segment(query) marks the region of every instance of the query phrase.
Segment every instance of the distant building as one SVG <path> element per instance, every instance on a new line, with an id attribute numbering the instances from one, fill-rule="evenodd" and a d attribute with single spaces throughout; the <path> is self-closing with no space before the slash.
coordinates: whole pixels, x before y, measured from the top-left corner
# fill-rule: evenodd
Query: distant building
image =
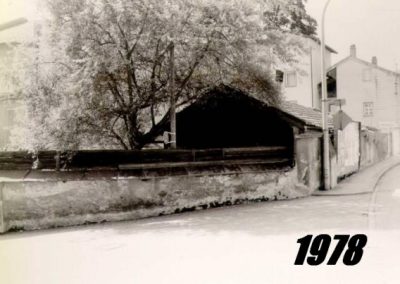
<path id="1" fill-rule="evenodd" d="M 20 106 L 14 92 L 12 85 L 12 79 L 5 72 L 6 68 L 10 68 L 13 63 L 14 59 L 14 50 L 16 43 L 0 43 L 0 109 L 0 149 L 5 148 L 5 146 L 9 144 L 10 140 L 11 129 L 13 128 L 16 122 L 16 114 Z"/>
<path id="2" fill-rule="evenodd" d="M 18 127 L 21 123 L 25 123 L 24 118 L 26 111 L 26 105 L 21 99 L 14 72 L 16 72 L 16 66 L 21 63 L 22 58 L 18 57 L 17 48 L 24 44 L 32 51 L 32 55 L 34 54 L 37 37 L 40 32 L 40 25 L 38 25 L 37 21 L 30 21 L 20 25 L 0 32 L 0 151 L 3 150 L 17 149 L 19 145 L 13 145 L 11 140 L 12 130 Z"/>
<path id="3" fill-rule="evenodd" d="M 297 66 L 277 68 L 276 73 L 276 80 L 282 84 L 282 88 L 285 100 L 294 102 L 301 105 L 317 109 L 321 109 L 321 100 L 318 91 L 318 85 L 321 81 L 321 49 L 319 39 L 305 38 L 304 43 L 306 47 L 306 53 L 298 57 L 299 62 L 295 65 Z M 335 50 L 328 46 L 326 46 L 326 61 L 327 67 L 331 67 L 331 58 L 332 54 L 338 54 Z"/>
<path id="4" fill-rule="evenodd" d="M 10 36 L 11 31 L 16 30 L 15 34 L 18 35 L 21 30 L 26 30 L 25 24 L 21 26 L 11 28 L 5 31 L 0 32 L 0 150 L 5 149 L 9 146 L 10 142 L 11 131 L 15 126 L 17 119 L 17 114 L 21 106 L 21 104 L 17 98 L 15 84 L 12 72 L 16 59 L 15 51 L 20 43 L 16 38 L 12 39 Z"/>
<path id="5" fill-rule="evenodd" d="M 399 130 L 400 122 L 400 90 L 399 86 L 400 80 L 400 74 L 396 72 L 380 67 L 377 58 L 374 56 L 370 62 L 357 58 L 357 54 L 356 45 L 351 45 L 349 56 L 340 61 L 328 69 L 328 97 L 332 98 L 345 99 L 345 104 L 341 108 L 350 115 L 354 120 L 359 121 L 365 126 L 373 127 L 384 131 L 391 134 L 391 139 L 393 154 L 400 154 L 400 134 Z M 330 110 L 334 112 L 336 106 Z"/>

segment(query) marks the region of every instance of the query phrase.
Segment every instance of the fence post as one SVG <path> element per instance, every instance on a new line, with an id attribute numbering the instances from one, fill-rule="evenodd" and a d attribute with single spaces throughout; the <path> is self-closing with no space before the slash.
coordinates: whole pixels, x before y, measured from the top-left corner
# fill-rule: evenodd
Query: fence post
<path id="1" fill-rule="evenodd" d="M 61 153 L 62 152 L 58 151 L 57 150 L 55 158 L 56 166 L 55 170 L 58 171 L 60 171 L 61 157 Z"/>
<path id="2" fill-rule="evenodd" d="M 0 182 L 0 234 L 5 233 L 4 215 L 4 211 L 3 196 L 3 189 L 4 183 L 2 182 Z"/>

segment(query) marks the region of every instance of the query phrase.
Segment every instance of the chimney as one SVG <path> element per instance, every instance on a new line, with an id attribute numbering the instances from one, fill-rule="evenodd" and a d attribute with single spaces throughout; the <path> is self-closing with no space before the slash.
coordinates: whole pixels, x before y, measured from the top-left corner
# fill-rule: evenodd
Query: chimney
<path id="1" fill-rule="evenodd" d="M 350 46 L 350 56 L 352 57 L 356 57 L 356 45 L 354 44 Z"/>
<path id="2" fill-rule="evenodd" d="M 373 65 L 377 66 L 378 60 L 377 62 L 377 57 L 375 56 L 373 56 L 371 61 Z"/>

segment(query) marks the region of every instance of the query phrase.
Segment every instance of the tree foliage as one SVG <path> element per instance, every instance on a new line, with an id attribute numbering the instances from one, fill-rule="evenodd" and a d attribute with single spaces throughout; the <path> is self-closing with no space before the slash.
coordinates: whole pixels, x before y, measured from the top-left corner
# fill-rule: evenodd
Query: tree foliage
<path id="1" fill-rule="evenodd" d="M 230 0 L 53 0 L 48 3 L 50 17 L 42 44 L 46 46 L 47 53 L 40 56 L 40 72 L 36 72 L 27 94 L 35 147 L 64 149 L 94 147 L 121 147 L 125 149 L 140 149 L 151 143 L 161 135 L 169 118 L 169 99 L 168 86 L 170 78 L 169 58 L 171 42 L 175 51 L 175 95 L 178 107 L 189 103 L 204 91 L 221 83 L 237 87 L 275 105 L 279 100 L 279 90 L 271 78 L 270 67 L 277 62 L 294 62 L 297 54 L 302 50 L 301 41 L 287 32 L 312 34 L 312 28 L 304 28 L 302 20 L 292 15 L 304 15 L 304 6 L 298 5 L 300 1 Z M 285 19 L 291 19 L 289 29 L 288 24 Z"/>
<path id="2" fill-rule="evenodd" d="M 271 2 L 271 9 L 265 11 L 265 16 L 270 19 L 269 24 L 269 28 L 274 28 L 293 33 L 305 36 L 314 37 L 316 36 L 317 26 L 317 21 L 309 15 L 307 13 L 305 9 L 305 4 L 306 0 L 289 0 L 285 5 L 287 6 L 283 7 L 281 1 L 275 1 Z"/>

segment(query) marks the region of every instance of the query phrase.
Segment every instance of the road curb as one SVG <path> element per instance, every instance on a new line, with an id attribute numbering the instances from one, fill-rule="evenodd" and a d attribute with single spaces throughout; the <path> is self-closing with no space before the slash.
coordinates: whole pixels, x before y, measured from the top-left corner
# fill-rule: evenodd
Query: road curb
<path id="1" fill-rule="evenodd" d="M 326 196 L 333 197 L 346 196 L 350 196 L 365 195 L 370 194 L 373 192 L 371 191 L 362 191 L 362 192 L 344 193 L 325 194 L 317 194 L 319 193 L 312 194 L 312 196 L 321 197 L 328 197 Z"/>
<path id="2" fill-rule="evenodd" d="M 3 201 L 3 184 L 5 183 L 0 182 L 0 234 L 6 233 L 5 232 L 4 216 Z"/>
<path id="3" fill-rule="evenodd" d="M 367 190 L 363 190 L 358 192 L 340 193 L 331 192 L 336 190 L 334 189 L 328 193 L 320 192 L 316 192 L 311 195 L 314 196 L 351 196 L 369 194 L 374 194 L 377 186 L 381 179 L 385 176 L 387 172 L 391 171 L 394 167 L 400 166 L 400 161 L 396 161 L 396 162 L 388 167 L 382 170 L 379 174 L 372 186 Z"/>
<path id="4" fill-rule="evenodd" d="M 375 226 L 375 224 L 371 217 L 375 214 L 375 208 L 376 198 L 378 191 L 377 189 L 380 182 L 388 172 L 389 172 L 400 165 L 400 163 L 395 163 L 397 164 L 393 165 L 384 171 L 379 177 L 374 185 L 372 192 L 372 193 L 368 206 L 368 226 L 370 230 L 374 228 Z"/>

